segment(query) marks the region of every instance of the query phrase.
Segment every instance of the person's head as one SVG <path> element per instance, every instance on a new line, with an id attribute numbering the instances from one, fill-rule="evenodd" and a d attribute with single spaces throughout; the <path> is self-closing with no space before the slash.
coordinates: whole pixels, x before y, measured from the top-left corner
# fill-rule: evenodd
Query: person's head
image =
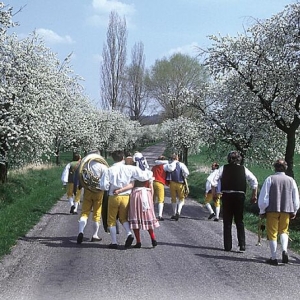
<path id="1" fill-rule="evenodd" d="M 275 172 L 285 172 L 287 169 L 287 164 L 285 160 L 283 159 L 277 159 L 273 165 L 275 170 Z"/>
<path id="2" fill-rule="evenodd" d="M 171 157 L 171 158 L 174 162 L 174 160 L 179 160 L 179 155 L 177 153 L 173 153 Z"/>
<path id="3" fill-rule="evenodd" d="M 240 164 L 242 160 L 242 156 L 241 156 L 240 152 L 235 150 L 236 151 L 232 151 L 228 154 L 227 159 L 228 163 L 231 164 Z"/>
<path id="4" fill-rule="evenodd" d="M 150 169 L 149 168 L 149 166 L 146 159 L 143 155 L 143 154 L 139 152 L 135 152 L 135 153 L 132 158 L 134 163 L 142 170 Z"/>
<path id="5" fill-rule="evenodd" d="M 211 167 L 212 171 L 213 170 L 219 169 L 219 164 L 217 162 L 213 162 L 212 166 Z"/>
<path id="6" fill-rule="evenodd" d="M 166 160 L 166 157 L 162 155 L 158 157 L 158 160 Z"/>
<path id="7" fill-rule="evenodd" d="M 117 150 L 113 152 L 112 151 L 111 157 L 112 155 L 112 159 L 115 161 L 113 162 L 119 162 L 123 160 L 124 158 L 124 152 L 121 150 Z"/>
<path id="8" fill-rule="evenodd" d="M 125 164 L 128 165 L 133 165 L 134 163 L 133 162 L 133 158 L 131 154 L 132 153 L 126 153 L 125 156 Z"/>
<path id="9" fill-rule="evenodd" d="M 73 161 L 77 161 L 81 159 L 81 155 L 78 153 L 74 153 L 73 156 Z"/>

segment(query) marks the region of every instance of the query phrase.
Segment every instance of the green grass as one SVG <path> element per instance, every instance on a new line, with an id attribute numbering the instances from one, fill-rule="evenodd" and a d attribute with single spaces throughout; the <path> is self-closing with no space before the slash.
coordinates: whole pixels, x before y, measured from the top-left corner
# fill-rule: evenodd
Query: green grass
<path id="1" fill-rule="evenodd" d="M 8 176 L 8 183 L 0 185 L 0 221 L 1 225 L 0 230 L 0 257 L 10 252 L 11 247 L 15 245 L 18 238 L 25 235 L 40 219 L 42 215 L 49 211 L 54 204 L 62 197 L 65 192 L 62 188 L 62 184 L 60 179 L 63 167 L 54 167 L 50 168 L 37 170 L 30 170 L 19 172 L 14 172 Z"/>

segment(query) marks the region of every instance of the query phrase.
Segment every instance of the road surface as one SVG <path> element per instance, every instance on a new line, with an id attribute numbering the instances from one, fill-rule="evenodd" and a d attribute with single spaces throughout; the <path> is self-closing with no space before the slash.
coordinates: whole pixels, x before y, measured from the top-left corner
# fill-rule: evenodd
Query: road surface
<path id="1" fill-rule="evenodd" d="M 216 222 L 207 219 L 208 213 L 203 206 L 192 199 L 187 199 L 182 211 L 182 217 L 177 221 L 169 220 L 172 214 L 168 188 L 166 188 L 166 202 L 164 212 L 165 221 L 160 222 L 160 226 L 156 231 L 158 246 L 153 249 L 147 232 L 142 232 L 142 249 L 124 249 L 125 233 L 122 228 L 117 240 L 121 246 L 118 250 L 107 249 L 111 237 L 100 228 L 100 234 L 103 240 L 95 243 L 90 242 L 91 234 L 91 222 L 87 225 L 82 245 L 76 243 L 79 216 L 68 214 L 69 206 L 65 195 L 41 220 L 26 236 L 20 239 L 10 255 L 5 256 L 0 262 L 0 300 L 95 300 L 104 299 L 108 300 L 119 299 L 124 300 L 135 299 L 188 300 L 201 299 L 230 300 L 241 299 L 245 300 L 264 299 L 299 299 L 300 256 L 290 251 L 290 264 L 286 265 L 281 264 L 277 267 L 265 264 L 265 259 L 269 258 L 269 248 L 265 238 L 260 246 L 256 246 L 257 240 L 256 233 L 246 232 L 247 249 L 245 253 L 239 253 L 235 236 L 236 230 L 233 225 L 234 244 L 235 248 L 230 252 L 224 252 L 222 238 L 222 221 Z M 162 145 L 150 147 L 143 152 L 150 164 L 163 152 Z M 282 251 L 279 246 L 279 258 Z"/>

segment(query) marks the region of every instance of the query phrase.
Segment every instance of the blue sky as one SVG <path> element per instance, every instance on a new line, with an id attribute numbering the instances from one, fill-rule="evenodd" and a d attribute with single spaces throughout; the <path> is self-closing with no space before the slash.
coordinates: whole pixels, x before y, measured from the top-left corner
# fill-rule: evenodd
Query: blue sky
<path id="1" fill-rule="evenodd" d="M 167 57 L 176 52 L 186 53 L 195 56 L 195 46 L 204 47 L 209 46 L 208 35 L 218 34 L 235 36 L 251 25 L 254 19 L 266 19 L 279 12 L 288 4 L 298 2 L 295 0 L 160 0 L 3 0 L 6 5 L 13 7 L 15 12 L 23 7 L 21 11 L 14 16 L 13 20 L 19 22 L 20 26 L 11 29 L 21 37 L 27 36 L 35 30 L 44 38 L 46 44 L 62 60 L 71 53 L 73 53 L 71 62 L 74 72 L 84 78 L 82 84 L 85 88 L 85 92 L 94 103 L 99 103 L 100 95 L 100 65 L 103 46 L 106 41 L 106 34 L 108 23 L 108 16 L 112 10 L 117 11 L 120 16 L 126 16 L 128 34 L 127 49 L 129 64 L 131 49 L 135 43 L 143 42 L 146 59 L 146 66 L 149 67 L 154 64 L 155 60 Z"/>

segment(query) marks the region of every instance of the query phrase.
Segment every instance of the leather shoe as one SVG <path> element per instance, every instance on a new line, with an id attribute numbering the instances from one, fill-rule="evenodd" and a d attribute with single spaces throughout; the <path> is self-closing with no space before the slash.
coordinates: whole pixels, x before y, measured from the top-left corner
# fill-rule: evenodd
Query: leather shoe
<path id="1" fill-rule="evenodd" d="M 155 247 L 157 246 L 157 242 L 154 238 L 152 241 L 152 246 Z"/>
<path id="2" fill-rule="evenodd" d="M 134 239 L 133 235 L 131 233 L 127 238 L 125 244 L 125 248 L 127 248 L 131 246 Z"/>
<path id="3" fill-rule="evenodd" d="M 282 263 L 288 264 L 287 263 L 289 262 L 289 258 L 287 253 L 288 252 L 284 251 L 282 253 Z"/>
<path id="4" fill-rule="evenodd" d="M 91 240 L 91 242 L 98 242 L 102 240 L 102 238 L 96 237 L 92 237 Z"/>
<path id="5" fill-rule="evenodd" d="M 274 266 L 278 266 L 278 262 L 277 259 L 273 259 L 271 258 L 267 260 L 266 259 L 266 263 Z"/>
<path id="6" fill-rule="evenodd" d="M 76 205 L 72 205 L 70 209 L 70 214 L 74 214 L 75 206 Z"/>
<path id="7" fill-rule="evenodd" d="M 108 248 L 111 249 L 118 249 L 118 244 L 109 244 Z"/>
<path id="8" fill-rule="evenodd" d="M 164 218 L 162 217 L 158 217 L 157 220 L 160 221 L 164 221 Z"/>
<path id="9" fill-rule="evenodd" d="M 175 218 L 176 221 L 180 220 L 179 219 L 179 215 L 180 217 L 179 213 L 176 213 Z"/>
<path id="10" fill-rule="evenodd" d="M 219 218 L 215 218 L 214 221 L 217 222 L 219 221 Z"/>
<path id="11" fill-rule="evenodd" d="M 215 218 L 215 213 L 211 213 L 213 214 L 210 214 L 208 218 L 209 220 L 213 218 L 214 216 Z"/>
<path id="12" fill-rule="evenodd" d="M 244 245 L 242 246 L 240 246 L 240 252 L 244 252 L 246 249 Z"/>
<path id="13" fill-rule="evenodd" d="M 135 243 L 137 244 L 132 247 L 134 248 L 141 248 L 141 243 Z"/>
<path id="14" fill-rule="evenodd" d="M 77 244 L 81 244 L 83 240 L 83 233 L 79 233 L 77 239 Z"/>

